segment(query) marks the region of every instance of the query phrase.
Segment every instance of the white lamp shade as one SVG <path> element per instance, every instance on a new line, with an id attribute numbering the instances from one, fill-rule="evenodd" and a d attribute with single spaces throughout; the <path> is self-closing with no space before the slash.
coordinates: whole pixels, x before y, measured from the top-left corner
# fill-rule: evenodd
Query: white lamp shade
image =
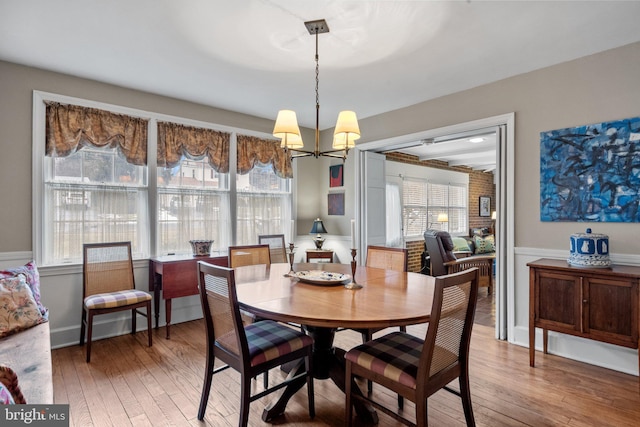
<path id="1" fill-rule="evenodd" d="M 285 134 L 285 136 L 281 141 L 281 148 L 294 149 L 298 149 L 303 148 L 304 144 L 302 139 L 301 136 L 292 134 Z"/>
<path id="2" fill-rule="evenodd" d="M 279 110 L 273 132 L 273 136 L 283 139 L 291 135 L 295 135 L 299 137 L 301 135 L 297 120 L 296 113 L 291 110 Z"/>
<path id="3" fill-rule="evenodd" d="M 446 213 L 439 213 L 437 217 L 437 222 L 448 222 L 448 214 Z"/>
<path id="4" fill-rule="evenodd" d="M 355 112 L 351 111 L 341 111 L 339 114 L 334 133 L 333 148 L 337 150 L 351 148 L 355 146 L 355 140 L 360 139 L 360 131 Z"/>

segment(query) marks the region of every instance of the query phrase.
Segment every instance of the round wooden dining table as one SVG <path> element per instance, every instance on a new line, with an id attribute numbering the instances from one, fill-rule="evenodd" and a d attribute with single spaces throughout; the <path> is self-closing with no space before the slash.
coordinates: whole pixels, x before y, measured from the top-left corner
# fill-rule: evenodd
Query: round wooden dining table
<path id="1" fill-rule="evenodd" d="M 363 287 L 356 289 L 346 289 L 342 283 L 328 285 L 304 282 L 290 275 L 290 264 L 282 264 L 243 266 L 235 269 L 236 287 L 240 308 L 254 314 L 258 317 L 303 325 L 306 332 L 314 338 L 313 363 L 314 378 L 323 379 L 330 378 L 343 392 L 345 387 L 344 349 L 334 347 L 333 341 L 336 330 L 340 328 L 380 328 L 429 322 L 434 292 L 434 277 L 413 273 L 358 266 L 354 280 Z M 278 401 L 268 406 L 263 413 L 262 419 L 267 422 L 282 414 L 290 397 L 305 384 L 304 379 L 285 388 Z M 351 276 L 351 266 L 346 264 L 322 263 L 302 263 L 293 265 L 294 272 L 322 270 Z M 371 407 L 358 402 L 355 408 L 358 415 L 364 422 L 377 423 L 377 414 Z M 359 388 L 355 385 L 354 391 L 358 392 Z"/>

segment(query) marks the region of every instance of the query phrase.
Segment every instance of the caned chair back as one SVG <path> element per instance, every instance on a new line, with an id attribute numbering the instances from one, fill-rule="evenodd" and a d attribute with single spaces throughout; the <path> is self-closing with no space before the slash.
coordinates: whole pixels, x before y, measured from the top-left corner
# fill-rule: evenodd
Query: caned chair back
<path id="1" fill-rule="evenodd" d="M 478 290 L 478 268 L 473 268 L 458 273 L 436 278 L 434 300 L 423 352 L 421 356 L 418 378 L 428 380 L 446 370 L 457 368 L 462 364 L 467 364 L 469 347 Z"/>
<path id="2" fill-rule="evenodd" d="M 240 315 L 236 294 L 234 270 L 222 267 L 215 267 L 199 261 L 198 266 L 198 274 L 200 293 L 208 340 L 208 345 L 217 345 L 241 361 L 243 354 L 248 354 L 248 349 L 244 329 Z"/>
<path id="3" fill-rule="evenodd" d="M 229 267 L 234 268 L 242 266 L 264 264 L 271 264 L 269 245 L 265 244 L 259 245 L 233 246 L 229 246 Z"/>
<path id="4" fill-rule="evenodd" d="M 283 263 L 288 262 L 287 260 L 285 242 L 284 234 L 278 234 L 274 235 L 258 235 L 258 243 L 262 245 L 263 244 L 269 245 L 270 251 L 270 259 L 272 263 Z"/>
<path id="5" fill-rule="evenodd" d="M 93 295 L 103 293 L 108 293 L 133 289 L 135 288 L 130 242 L 115 242 L 113 243 L 107 243 L 85 244 L 83 248 L 84 255 L 83 260 L 83 298 Z"/>
<path id="6" fill-rule="evenodd" d="M 373 246 L 371 245 L 367 247 L 366 267 L 379 268 L 403 272 L 407 272 L 408 257 L 408 253 L 407 249 L 401 248 L 394 248 L 379 246 Z"/>

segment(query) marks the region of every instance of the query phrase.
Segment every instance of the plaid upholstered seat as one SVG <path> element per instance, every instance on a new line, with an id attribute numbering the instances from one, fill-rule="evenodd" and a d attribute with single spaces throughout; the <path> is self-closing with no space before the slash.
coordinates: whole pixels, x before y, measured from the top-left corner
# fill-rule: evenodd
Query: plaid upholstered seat
<path id="1" fill-rule="evenodd" d="M 428 426 L 427 401 L 429 396 L 443 388 L 461 397 L 467 426 L 474 426 L 475 422 L 471 405 L 468 369 L 469 347 L 478 290 L 479 272 L 476 267 L 462 272 L 435 278 L 435 288 L 428 329 L 424 339 L 401 332 L 394 332 L 351 349 L 345 354 L 346 368 L 345 392 L 346 398 L 346 419 L 348 427 L 353 424 L 352 400 L 363 401 L 408 425 L 422 427 Z M 355 377 L 378 383 L 396 393 L 401 397 L 415 403 L 415 423 L 402 414 L 375 400 L 373 395 L 367 396 L 352 391 Z M 460 391 L 449 388 L 448 384 L 458 378 Z"/>
<path id="2" fill-rule="evenodd" d="M 91 309 L 95 309 L 110 308 L 134 304 L 150 300 L 152 298 L 150 294 L 146 292 L 135 290 L 127 290 L 115 292 L 98 294 L 87 297 L 84 302 L 86 308 Z"/>
<path id="3" fill-rule="evenodd" d="M 207 345 L 207 358 L 205 370 L 205 379 L 197 419 L 203 420 L 207 405 L 214 374 L 230 367 L 241 373 L 240 411 L 239 426 L 247 426 L 249 414 L 249 403 L 283 387 L 293 382 L 306 378 L 310 418 L 315 416 L 313 389 L 313 379 L 311 366 L 313 339 L 299 330 L 271 320 L 261 320 L 245 326 L 242 321 L 236 292 L 235 273 L 233 269 L 213 265 L 200 261 L 198 265 L 198 282 L 206 329 Z M 304 369 L 296 369 L 296 373 L 280 383 L 270 387 L 265 380 L 265 390 L 252 395 L 251 379 L 258 375 L 265 373 L 270 369 L 300 359 L 304 360 Z M 227 364 L 215 369 L 215 359 Z M 268 248 L 265 244 L 267 258 L 269 255 Z"/>

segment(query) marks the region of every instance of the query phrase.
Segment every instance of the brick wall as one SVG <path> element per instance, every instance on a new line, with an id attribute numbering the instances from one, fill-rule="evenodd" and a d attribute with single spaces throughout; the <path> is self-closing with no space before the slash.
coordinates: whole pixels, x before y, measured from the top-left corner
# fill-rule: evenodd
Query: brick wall
<path id="1" fill-rule="evenodd" d="M 490 217 L 479 217 L 479 196 L 487 196 L 491 197 L 491 212 L 496 211 L 496 197 L 494 179 L 494 174 L 480 171 L 476 171 L 467 167 L 457 166 L 450 167 L 446 162 L 434 160 L 421 161 L 415 156 L 402 153 L 392 152 L 386 154 L 386 159 L 394 161 L 416 165 L 465 173 L 469 174 L 469 198 L 468 202 L 469 212 L 469 228 L 492 227 L 492 221 Z M 421 271 L 421 257 L 424 250 L 424 240 L 405 243 L 408 250 L 408 271 L 417 272 Z"/>
<path id="2" fill-rule="evenodd" d="M 424 250 L 424 240 L 419 241 L 413 241 L 405 243 L 408 250 L 408 271 L 413 272 L 421 272 L 421 260 L 422 254 Z"/>

